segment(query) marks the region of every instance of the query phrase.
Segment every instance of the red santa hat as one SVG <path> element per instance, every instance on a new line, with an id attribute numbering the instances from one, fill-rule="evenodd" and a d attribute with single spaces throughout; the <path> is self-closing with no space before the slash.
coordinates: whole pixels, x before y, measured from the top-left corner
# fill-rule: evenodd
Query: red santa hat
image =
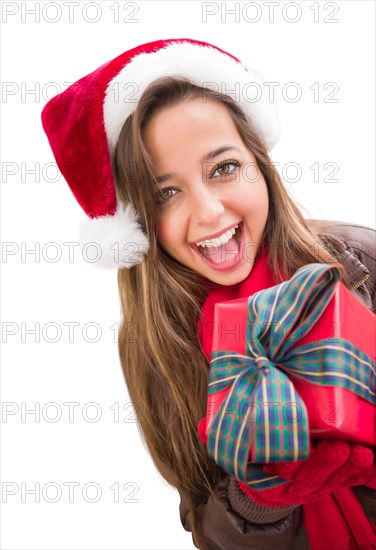
<path id="1" fill-rule="evenodd" d="M 79 233 L 81 243 L 95 242 L 101 249 L 100 259 L 95 265 L 119 268 L 129 268 L 143 261 L 149 249 L 149 242 L 140 225 L 139 215 L 131 203 L 125 204 L 117 198 L 112 165 L 119 135 L 126 120 L 135 110 L 140 97 L 150 83 L 163 76 L 181 76 L 189 78 L 195 84 L 235 97 L 270 150 L 279 139 L 279 123 L 275 105 L 264 94 L 254 99 L 254 88 L 259 90 L 263 82 L 262 75 L 241 62 L 231 54 L 211 44 L 196 40 L 182 38 L 153 41 L 130 49 L 77 81 L 64 91 L 48 101 L 42 112 L 42 123 L 58 166 L 78 202 L 88 217 L 82 222 Z"/>

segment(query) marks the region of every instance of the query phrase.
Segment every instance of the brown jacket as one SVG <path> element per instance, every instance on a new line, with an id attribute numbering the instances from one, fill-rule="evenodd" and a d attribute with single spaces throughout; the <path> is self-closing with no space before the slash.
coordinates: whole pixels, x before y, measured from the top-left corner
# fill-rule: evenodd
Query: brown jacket
<path id="1" fill-rule="evenodd" d="M 275 509 L 258 505 L 238 487 L 237 480 L 229 475 L 216 487 L 217 498 L 210 497 L 203 508 L 202 517 L 203 533 L 210 550 L 242 550 L 251 548 L 258 550 L 311 550 L 302 520 L 302 510 L 300 505 Z M 338 259 L 344 266 L 351 283 L 351 291 L 370 309 L 376 314 L 376 231 L 361 225 L 333 221 L 307 220 L 315 229 L 319 227 L 322 232 L 329 237 L 338 254 Z M 376 525 L 376 491 L 363 486 L 351 488 L 361 503 L 366 514 Z M 190 514 L 184 496 L 180 492 L 180 519 L 185 530 L 191 531 Z"/>

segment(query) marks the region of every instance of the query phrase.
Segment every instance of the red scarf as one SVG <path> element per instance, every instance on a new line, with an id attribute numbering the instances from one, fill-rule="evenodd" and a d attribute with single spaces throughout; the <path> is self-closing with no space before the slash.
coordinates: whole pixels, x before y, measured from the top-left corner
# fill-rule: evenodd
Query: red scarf
<path id="1" fill-rule="evenodd" d="M 369 550 L 376 549 L 376 529 L 367 518 L 363 509 L 355 495 L 350 488 L 344 488 L 329 496 L 325 501 L 302 505 L 304 526 L 309 540 L 311 550 L 325 550 L 329 548 L 337 548 L 343 550 Z M 200 338 L 206 357 L 210 361 L 212 342 L 212 335 L 215 328 L 213 323 L 214 317 L 214 306 L 217 302 L 247 297 L 260 290 L 266 289 L 278 284 L 267 262 L 267 255 L 268 247 L 266 242 L 258 253 L 251 272 L 245 280 L 235 285 L 227 286 L 217 285 L 210 291 L 202 308 L 202 315 L 197 326 Z M 284 281 L 288 279 L 285 275 Z"/>

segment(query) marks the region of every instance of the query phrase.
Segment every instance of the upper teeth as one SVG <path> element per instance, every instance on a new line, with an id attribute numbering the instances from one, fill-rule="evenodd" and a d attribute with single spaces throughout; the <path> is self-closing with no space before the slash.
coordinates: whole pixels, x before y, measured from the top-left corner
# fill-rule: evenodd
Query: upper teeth
<path id="1" fill-rule="evenodd" d="M 237 224 L 235 227 L 227 231 L 218 237 L 210 240 L 206 240 L 201 242 L 195 243 L 199 246 L 208 246 L 217 247 L 219 246 L 227 243 L 235 233 L 235 231 L 238 226 Z"/>

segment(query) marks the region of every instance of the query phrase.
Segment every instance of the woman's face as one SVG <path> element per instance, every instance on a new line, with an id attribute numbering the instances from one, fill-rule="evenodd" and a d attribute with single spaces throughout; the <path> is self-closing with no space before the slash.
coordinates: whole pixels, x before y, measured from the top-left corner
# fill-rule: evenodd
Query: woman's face
<path id="1" fill-rule="evenodd" d="M 214 282 L 223 285 L 233 285 L 244 280 L 251 271 L 267 220 L 269 205 L 267 187 L 254 156 L 243 143 L 225 106 L 211 99 L 206 101 L 200 98 L 164 109 L 154 116 L 146 125 L 143 132 L 144 144 L 152 159 L 159 182 L 158 187 L 164 197 L 158 198 L 159 220 L 157 238 L 163 249 L 182 264 Z M 222 240 L 231 239 L 226 243 L 210 242 L 203 248 L 196 244 L 222 235 L 230 230 Z M 234 235 L 232 228 L 240 224 Z"/>

